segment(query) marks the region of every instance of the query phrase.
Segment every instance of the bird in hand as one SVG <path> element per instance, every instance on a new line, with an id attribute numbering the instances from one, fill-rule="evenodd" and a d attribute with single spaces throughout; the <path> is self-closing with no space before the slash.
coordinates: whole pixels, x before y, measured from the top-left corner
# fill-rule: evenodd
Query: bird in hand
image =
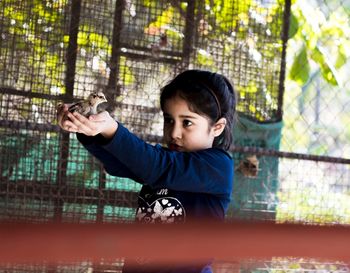
<path id="1" fill-rule="evenodd" d="M 107 100 L 105 96 L 102 92 L 92 92 L 88 97 L 86 100 L 83 100 L 73 104 L 68 108 L 68 111 L 72 112 L 77 112 L 86 117 L 93 115 L 98 114 L 98 108 L 97 110 L 98 105 L 102 103 L 107 102 Z"/>

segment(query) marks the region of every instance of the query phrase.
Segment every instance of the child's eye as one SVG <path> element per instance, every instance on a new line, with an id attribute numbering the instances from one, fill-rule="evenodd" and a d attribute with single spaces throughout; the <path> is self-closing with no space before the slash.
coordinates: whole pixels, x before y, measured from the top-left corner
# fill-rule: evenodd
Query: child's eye
<path id="1" fill-rule="evenodd" d="M 188 127 L 192 125 L 193 123 L 189 120 L 184 120 L 183 122 L 183 126 L 186 127 Z"/>

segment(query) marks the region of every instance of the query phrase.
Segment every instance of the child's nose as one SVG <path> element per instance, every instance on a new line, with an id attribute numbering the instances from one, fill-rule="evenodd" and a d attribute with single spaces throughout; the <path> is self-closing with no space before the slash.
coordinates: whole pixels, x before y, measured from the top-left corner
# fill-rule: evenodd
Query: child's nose
<path id="1" fill-rule="evenodd" d="M 182 134 L 181 126 L 180 126 L 175 123 L 172 129 L 171 133 L 171 137 L 174 139 L 180 139 Z"/>

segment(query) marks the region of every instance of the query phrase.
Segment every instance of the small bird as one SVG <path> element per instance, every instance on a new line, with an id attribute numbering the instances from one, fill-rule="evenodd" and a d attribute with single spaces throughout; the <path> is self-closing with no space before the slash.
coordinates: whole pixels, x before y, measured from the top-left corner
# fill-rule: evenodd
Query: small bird
<path id="1" fill-rule="evenodd" d="M 237 170 L 239 170 L 243 175 L 247 177 L 256 178 L 258 174 L 259 168 L 259 161 L 256 155 L 252 155 L 248 156 L 241 161 L 240 162 L 236 169 Z"/>
<path id="2" fill-rule="evenodd" d="M 77 112 L 87 117 L 91 115 L 98 114 L 98 108 L 97 110 L 98 105 L 102 103 L 107 102 L 107 100 L 105 96 L 102 92 L 92 92 L 88 97 L 86 100 L 83 100 L 73 104 L 68 108 L 68 111 L 72 112 Z"/>

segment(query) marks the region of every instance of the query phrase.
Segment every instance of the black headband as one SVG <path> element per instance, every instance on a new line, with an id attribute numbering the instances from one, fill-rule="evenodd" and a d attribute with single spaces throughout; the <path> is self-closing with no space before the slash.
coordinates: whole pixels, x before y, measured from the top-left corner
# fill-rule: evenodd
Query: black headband
<path id="1" fill-rule="evenodd" d="M 209 91 L 210 95 L 211 94 L 215 101 L 217 106 L 218 112 L 218 119 L 221 118 L 221 109 L 219 101 L 214 91 L 209 85 L 204 82 L 200 81 L 200 84 L 205 87 L 205 89 Z"/>

